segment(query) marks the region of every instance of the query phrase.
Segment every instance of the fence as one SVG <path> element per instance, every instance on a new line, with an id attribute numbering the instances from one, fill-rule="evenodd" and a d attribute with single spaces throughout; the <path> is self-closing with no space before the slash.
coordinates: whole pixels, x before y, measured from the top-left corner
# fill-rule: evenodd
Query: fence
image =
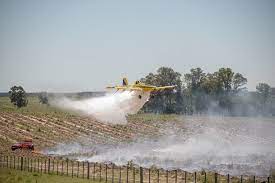
<path id="1" fill-rule="evenodd" d="M 96 163 L 75 161 L 75 160 L 50 158 L 46 157 L 34 157 L 12 156 L 0 156 L 0 168 L 10 168 L 25 171 L 49 174 L 54 174 L 64 176 L 69 176 L 78 178 L 95 180 L 104 182 L 133 183 L 139 182 L 140 183 L 185 183 L 189 182 L 198 183 L 216 183 L 221 182 L 232 183 L 237 182 L 242 183 L 247 182 L 251 183 L 262 182 L 270 183 L 275 182 L 269 177 L 241 176 L 237 177 L 228 175 L 220 175 L 214 172 L 197 172 L 191 173 L 180 170 L 169 170 L 150 168 L 137 167 L 130 163 L 126 166 L 117 166 L 111 163 Z"/>

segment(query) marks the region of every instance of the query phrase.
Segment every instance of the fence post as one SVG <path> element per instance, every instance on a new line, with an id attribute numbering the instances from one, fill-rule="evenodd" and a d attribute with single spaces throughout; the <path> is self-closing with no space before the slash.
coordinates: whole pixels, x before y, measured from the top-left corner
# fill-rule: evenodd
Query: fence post
<path id="1" fill-rule="evenodd" d="M 140 167 L 140 183 L 143 183 L 143 169 L 144 168 Z"/>
<path id="2" fill-rule="evenodd" d="M 241 174 L 241 183 L 243 182 L 243 176 Z"/>
<path id="3" fill-rule="evenodd" d="M 77 161 L 77 177 L 79 177 L 79 161 Z"/>
<path id="4" fill-rule="evenodd" d="M 107 183 L 107 179 L 108 173 L 107 175 L 108 166 L 106 162 L 105 167 L 105 182 Z"/>
<path id="5" fill-rule="evenodd" d="M 135 183 L 135 167 L 133 167 L 133 183 Z"/>
<path id="6" fill-rule="evenodd" d="M 21 157 L 21 171 L 23 171 L 23 157 Z"/>
<path id="7" fill-rule="evenodd" d="M 186 183 L 187 181 L 187 173 L 188 172 L 184 171 L 185 175 L 185 181 L 184 182 Z"/>
<path id="8" fill-rule="evenodd" d="M 166 170 L 166 183 L 168 183 L 168 170 Z"/>
<path id="9" fill-rule="evenodd" d="M 130 182 L 129 181 L 128 176 L 129 171 L 128 173 L 129 169 L 129 168 L 128 164 L 130 163 L 127 163 L 126 168 L 126 183 Z"/>
<path id="10" fill-rule="evenodd" d="M 39 166 L 41 167 L 39 167 L 41 175 L 42 173 L 42 161 L 41 159 L 41 164 Z M 38 159 L 39 161 L 40 163 L 40 158 Z"/>
<path id="11" fill-rule="evenodd" d="M 38 171 L 37 170 L 37 159 L 35 157 L 34 162 L 34 172 Z"/>
<path id="12" fill-rule="evenodd" d="M 16 165 L 15 160 L 16 162 L 16 157 L 14 156 L 13 155 L 14 159 L 14 169 L 16 169 Z"/>
<path id="13" fill-rule="evenodd" d="M 268 177 L 267 180 L 268 183 L 270 183 L 270 177 Z"/>
<path id="14" fill-rule="evenodd" d="M 253 176 L 253 182 L 256 183 L 256 178 L 257 177 Z"/>
<path id="15" fill-rule="evenodd" d="M 101 176 L 102 166 L 100 162 L 100 173 L 99 171 L 100 175 L 100 183 L 101 181 Z"/>
<path id="16" fill-rule="evenodd" d="M 55 159 L 56 158 L 53 158 L 52 163 L 53 167 L 52 165 L 53 168 L 52 169 L 53 175 L 54 173 L 54 169 L 55 165 L 54 167 Z"/>
<path id="17" fill-rule="evenodd" d="M 68 177 L 68 161 L 69 161 L 67 157 L 66 160 L 66 171 Z"/>
<path id="18" fill-rule="evenodd" d="M 159 183 L 160 179 L 159 181 L 159 168 L 157 171 L 157 182 Z"/>
<path id="19" fill-rule="evenodd" d="M 47 160 L 45 158 L 44 163 L 44 172 L 47 173 Z"/>
<path id="20" fill-rule="evenodd" d="M 95 180 L 95 175 L 96 177 L 95 173 L 96 175 L 96 169 L 95 171 L 96 167 L 96 162 L 94 162 L 93 165 L 94 165 L 93 168 L 93 180 Z"/>
<path id="21" fill-rule="evenodd" d="M 148 171 L 149 175 L 148 174 L 149 178 L 148 176 L 149 179 L 149 183 L 151 182 L 150 178 L 151 179 L 150 175 L 151 177 L 151 172 L 150 167 Z"/>
<path id="22" fill-rule="evenodd" d="M 48 158 L 48 175 L 50 172 L 50 158 Z"/>
<path id="23" fill-rule="evenodd" d="M 31 170 L 30 169 L 30 160 L 28 156 L 27 158 L 27 171 Z"/>
<path id="24" fill-rule="evenodd" d="M 6 158 L 6 163 L 7 161 L 6 166 L 8 169 L 8 164 L 9 166 L 8 161 L 8 155 Z"/>
<path id="25" fill-rule="evenodd" d="M 215 179 L 214 182 L 217 183 L 217 173 L 215 173 L 214 178 Z"/>
<path id="26" fill-rule="evenodd" d="M 20 167 L 20 163 L 19 165 L 20 161 L 20 157 L 18 155 L 17 160 L 17 168 L 19 171 Z"/>
<path id="27" fill-rule="evenodd" d="M 28 170 L 28 159 L 29 158 L 25 157 L 25 170 Z"/>
<path id="28" fill-rule="evenodd" d="M 197 179 L 197 175 L 195 171 L 194 176 L 194 182 L 196 183 Z"/>
<path id="29" fill-rule="evenodd" d="M 44 173 L 47 173 L 47 159 L 44 159 Z"/>
<path id="30" fill-rule="evenodd" d="M 227 183 L 231 182 L 230 181 L 230 176 L 231 175 L 227 174 Z"/>
<path id="31" fill-rule="evenodd" d="M 64 162 L 62 157 L 61 162 L 61 175 L 64 175 Z"/>
<path id="32" fill-rule="evenodd" d="M 119 183 L 121 183 L 121 166 L 119 166 Z"/>
<path id="33" fill-rule="evenodd" d="M 114 164 L 112 162 L 112 183 L 114 183 Z"/>
<path id="34" fill-rule="evenodd" d="M 177 170 L 175 170 L 175 183 L 177 183 Z"/>
<path id="35" fill-rule="evenodd" d="M 72 172 L 71 170 L 72 176 L 73 179 L 74 170 L 73 172 L 74 168 L 74 161 L 72 159 L 71 164 Z"/>
<path id="36" fill-rule="evenodd" d="M 84 180 L 84 162 L 83 160 L 82 167 L 82 171 L 83 177 L 82 177 Z"/>
<path id="37" fill-rule="evenodd" d="M 43 172 L 43 157 L 41 160 L 41 169 L 40 173 L 42 174 Z"/>
<path id="38" fill-rule="evenodd" d="M 39 158 L 37 160 L 38 166 L 37 164 L 37 172 L 39 173 L 40 166 L 39 165 L 40 165 Z"/>
<path id="39" fill-rule="evenodd" d="M 87 162 L 88 169 L 87 170 L 87 179 L 90 179 L 90 164 L 91 163 Z"/>
<path id="40" fill-rule="evenodd" d="M 32 173 L 33 169 L 33 158 L 31 158 L 31 167 L 30 168 Z"/>
<path id="41" fill-rule="evenodd" d="M 204 175 L 204 183 L 206 183 L 207 178 L 205 177 L 207 177 L 206 172 L 205 170 Z"/>
<path id="42" fill-rule="evenodd" d="M 57 175 L 59 175 L 59 160 L 57 158 Z"/>

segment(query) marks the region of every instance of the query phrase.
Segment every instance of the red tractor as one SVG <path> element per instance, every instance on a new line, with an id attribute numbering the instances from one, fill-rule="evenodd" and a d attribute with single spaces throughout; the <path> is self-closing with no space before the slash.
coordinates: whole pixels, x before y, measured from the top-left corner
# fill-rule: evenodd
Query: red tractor
<path id="1" fill-rule="evenodd" d="M 21 142 L 15 143 L 17 144 L 13 144 L 11 147 L 11 150 L 14 151 L 18 149 L 23 149 L 32 150 L 32 151 L 34 150 L 34 146 L 32 142 L 32 140 L 28 139 L 29 140 L 25 140 Z"/>

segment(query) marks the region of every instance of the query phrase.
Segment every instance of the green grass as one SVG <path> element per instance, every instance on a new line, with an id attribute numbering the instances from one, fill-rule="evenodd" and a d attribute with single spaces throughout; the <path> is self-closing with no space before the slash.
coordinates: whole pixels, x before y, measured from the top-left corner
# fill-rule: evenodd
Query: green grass
<path id="1" fill-rule="evenodd" d="M 25 114 L 29 114 L 38 116 L 45 115 L 52 115 L 62 117 L 77 115 L 70 111 L 65 111 L 53 106 L 39 103 L 38 97 L 34 96 L 30 96 L 32 97 L 28 97 L 28 105 L 25 107 L 18 108 L 11 103 L 9 97 L 0 97 L 0 111 L 9 112 L 13 112 Z"/>
<path id="2" fill-rule="evenodd" d="M 8 169 L 4 168 L 0 168 L 0 183 L 43 183 L 47 182 L 52 183 L 65 183 L 63 182 L 70 183 L 88 183 L 94 182 L 92 183 L 97 183 L 97 181 L 92 181 L 90 178 L 89 180 L 87 179 L 78 178 L 74 177 L 75 178 L 64 176 L 59 175 L 43 174 L 23 171 Z"/>

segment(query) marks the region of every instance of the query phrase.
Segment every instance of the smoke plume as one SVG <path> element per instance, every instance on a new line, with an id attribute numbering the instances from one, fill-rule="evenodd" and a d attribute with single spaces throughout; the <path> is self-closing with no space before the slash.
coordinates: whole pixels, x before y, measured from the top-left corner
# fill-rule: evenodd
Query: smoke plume
<path id="1" fill-rule="evenodd" d="M 150 92 L 130 91 L 124 91 L 122 92 L 117 92 L 114 94 L 106 94 L 105 96 L 93 98 L 78 100 L 73 100 L 69 98 L 64 97 L 60 99 L 56 99 L 53 104 L 61 108 L 71 110 L 82 113 L 82 114 L 91 116 L 102 122 L 106 123 L 117 124 L 127 124 L 126 116 L 129 114 L 133 114 L 137 113 L 140 109 L 148 100 L 150 96 Z"/>
<path id="2" fill-rule="evenodd" d="M 191 172 L 204 170 L 209 171 L 214 171 L 222 174 L 241 175 L 256 175 L 260 176 L 269 174 L 275 163 L 275 138 L 274 134 L 275 124 L 273 118 L 256 118 L 218 117 L 206 117 L 208 116 L 198 117 L 190 116 L 188 117 L 182 117 L 176 124 L 184 123 L 184 131 L 179 131 L 176 129 L 180 126 L 167 125 L 162 126 L 163 130 L 168 129 L 172 129 L 172 133 L 170 130 L 161 137 L 156 139 L 139 139 L 130 143 L 119 144 L 115 145 L 106 145 L 88 144 L 81 146 L 76 146 L 76 144 L 67 144 L 67 146 L 72 148 L 64 148 L 64 145 L 53 150 L 49 153 L 67 155 L 73 153 L 72 157 L 82 161 L 99 162 L 112 162 L 120 165 L 127 164 L 128 160 L 136 164 L 146 167 L 154 166 L 166 169 L 180 169 Z M 87 155 L 80 152 L 96 151 L 96 155 Z M 70 151 L 65 151 L 65 149 L 70 149 Z"/>

